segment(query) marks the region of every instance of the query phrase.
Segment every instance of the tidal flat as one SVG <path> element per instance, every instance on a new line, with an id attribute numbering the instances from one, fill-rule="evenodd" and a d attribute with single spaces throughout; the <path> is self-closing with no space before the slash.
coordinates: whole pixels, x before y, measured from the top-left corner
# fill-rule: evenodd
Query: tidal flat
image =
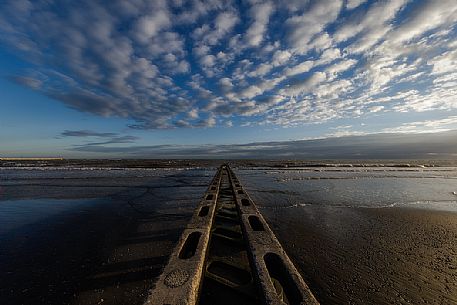
<path id="1" fill-rule="evenodd" d="M 457 169 L 452 163 L 431 166 L 410 162 L 375 166 L 373 162 L 366 166 L 328 165 L 321 162 L 313 164 L 294 164 L 276 161 L 259 163 L 233 162 L 233 168 L 317 298 L 323 304 L 457 304 L 457 194 Z M 5 166 L 0 169 L 0 267 L 3 272 L 0 278 L 0 304 L 141 304 L 158 276 L 183 229 L 221 161 L 192 163 L 142 167 L 136 163 L 133 167 L 85 165 L 81 162 L 75 165 L 43 166 Z"/>

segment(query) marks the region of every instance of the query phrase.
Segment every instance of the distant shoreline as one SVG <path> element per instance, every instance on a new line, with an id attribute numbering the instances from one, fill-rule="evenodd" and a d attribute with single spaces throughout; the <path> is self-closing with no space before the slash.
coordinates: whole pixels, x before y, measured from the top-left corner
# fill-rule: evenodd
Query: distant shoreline
<path id="1" fill-rule="evenodd" d="M 21 158 L 23 157 L 0 157 L 0 161 L 57 161 L 55 160 L 63 161 L 64 159 L 65 158 L 53 157 L 42 157 L 44 158 L 38 157 L 27 157 Z"/>
<path id="2" fill-rule="evenodd" d="M 0 167 L 41 167 L 94 168 L 110 168 L 114 169 L 131 168 L 184 168 L 207 167 L 217 167 L 224 163 L 228 163 L 235 167 L 261 167 L 287 169 L 285 168 L 316 167 L 341 168 L 346 167 L 356 168 L 371 167 L 425 168 L 438 167 L 457 166 L 457 159 L 452 160 L 428 159 L 399 159 L 395 160 L 389 159 L 384 160 L 380 159 L 354 160 L 345 159 L 337 160 L 328 159 L 314 160 L 264 160 L 260 159 L 256 160 L 250 159 L 241 160 L 207 159 L 75 159 L 53 158 L 0 158 Z"/>

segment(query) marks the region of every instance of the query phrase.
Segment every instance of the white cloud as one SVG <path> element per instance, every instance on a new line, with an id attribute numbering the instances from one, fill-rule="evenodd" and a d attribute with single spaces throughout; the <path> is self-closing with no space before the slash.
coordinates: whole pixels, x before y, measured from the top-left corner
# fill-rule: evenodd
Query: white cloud
<path id="1" fill-rule="evenodd" d="M 340 137 L 359 136 L 366 135 L 369 133 L 363 131 L 345 130 L 340 130 L 334 132 L 325 134 L 324 138 L 335 137 L 337 138 Z"/>
<path id="2" fill-rule="evenodd" d="M 366 0 L 348 0 L 346 6 L 347 9 L 352 9 L 356 8 L 362 4 L 366 2 Z"/>
<path id="3" fill-rule="evenodd" d="M 319 59 L 316 63 L 316 64 L 320 65 L 329 63 L 341 57 L 341 53 L 339 49 L 337 48 L 330 48 L 328 49 L 327 49 L 323 52 L 322 53 Z"/>
<path id="4" fill-rule="evenodd" d="M 272 62 L 271 62 L 273 66 L 277 66 L 284 65 L 290 59 L 292 55 L 289 51 L 285 50 L 279 50 L 274 53 L 272 58 Z"/>
<path id="5" fill-rule="evenodd" d="M 219 33 L 227 33 L 231 32 L 233 28 L 239 21 L 238 15 L 232 12 L 223 12 L 218 15 L 215 20 L 215 30 Z"/>
<path id="6" fill-rule="evenodd" d="M 353 85 L 351 81 L 345 79 L 341 79 L 341 80 L 334 81 L 329 83 L 326 83 L 319 85 L 315 92 L 316 96 L 320 98 L 325 98 L 329 100 L 332 99 L 338 99 L 339 97 L 344 95 L 353 90 Z"/>
<path id="7" fill-rule="evenodd" d="M 257 68 L 253 71 L 249 72 L 247 75 L 250 77 L 256 77 L 263 76 L 266 74 L 270 72 L 273 67 L 273 65 L 272 64 L 262 63 L 263 64 L 259 64 Z"/>
<path id="8" fill-rule="evenodd" d="M 252 71 L 247 74 L 249 77 L 256 77 L 263 76 L 270 72 L 273 68 L 286 64 L 288 62 L 292 55 L 289 51 L 285 50 L 277 50 L 273 55 L 270 63 L 262 63 L 258 65 L 256 69 Z"/>
<path id="9" fill-rule="evenodd" d="M 190 112 L 189 110 L 188 117 L 192 119 L 197 119 L 199 117 L 198 110 L 199 109 L 194 109 L 196 108 L 192 109 Z"/>
<path id="10" fill-rule="evenodd" d="M 226 77 L 225 78 L 221 78 L 219 81 L 219 86 L 220 86 L 222 91 L 225 92 L 227 92 L 233 89 L 233 85 L 231 79 Z"/>
<path id="11" fill-rule="evenodd" d="M 414 3 L 407 0 L 390 0 L 366 3 L 362 0 L 284 1 L 199 1 L 130 1 L 113 0 L 110 7 L 99 2 L 82 0 L 76 5 L 63 5 L 60 11 L 52 10 L 45 0 L 26 2 L 0 0 L 0 40 L 30 64 L 29 72 L 20 71 L 9 79 L 47 95 L 76 110 L 103 116 L 113 116 L 131 120 L 133 128 L 207 127 L 240 122 L 237 117 L 257 116 L 251 123 L 241 120 L 241 124 L 273 124 L 289 126 L 313 122 L 323 122 L 341 117 L 349 118 L 369 114 L 387 115 L 391 112 L 423 112 L 437 110 L 455 111 L 457 91 L 457 58 L 455 32 L 457 3 L 449 0 Z"/>
<path id="12" fill-rule="evenodd" d="M 451 73 L 457 71 L 457 49 L 445 52 L 442 54 L 431 59 L 426 63 L 429 65 L 433 65 L 432 73 L 435 74 Z"/>
<path id="13" fill-rule="evenodd" d="M 259 46 L 262 41 L 263 41 L 265 33 L 267 29 L 269 18 L 274 8 L 272 2 L 266 2 L 264 3 L 258 3 L 252 6 L 250 10 L 250 14 L 253 21 L 249 28 L 247 29 L 245 37 L 246 42 L 251 46 Z"/>
<path id="14" fill-rule="evenodd" d="M 138 41 L 144 44 L 149 43 L 151 38 L 155 36 L 162 30 L 166 28 L 170 25 L 170 21 L 169 16 L 167 11 L 162 10 L 154 12 L 152 15 L 143 16 L 135 23 L 134 30 L 135 36 Z"/>
<path id="15" fill-rule="evenodd" d="M 206 55 L 202 57 L 200 61 L 201 65 L 202 65 L 206 67 L 210 67 L 214 66 L 216 61 L 216 57 L 213 55 Z"/>
<path id="16" fill-rule="evenodd" d="M 364 51 L 371 47 L 375 44 L 388 33 L 391 27 L 389 23 L 406 4 L 410 0 L 393 0 L 389 1 L 384 1 L 373 4 L 364 15 L 359 15 L 354 18 L 349 19 L 349 21 L 339 28 L 334 35 L 335 41 L 340 42 L 345 41 L 361 33 L 363 33 L 356 41 L 347 48 L 347 52 L 352 53 L 359 53 Z"/>
<path id="17" fill-rule="evenodd" d="M 312 61 L 305 61 L 295 66 L 285 69 L 284 73 L 288 76 L 292 76 L 304 73 L 309 71 L 314 66 L 314 62 Z"/>
<path id="18" fill-rule="evenodd" d="M 457 116 L 449 116 L 449 117 L 441 119 L 432 120 L 418 121 L 408 123 L 404 123 L 399 126 L 390 128 L 383 129 L 382 132 L 389 133 L 434 133 L 452 130 L 457 129 Z"/>
<path id="19" fill-rule="evenodd" d="M 315 73 L 309 77 L 302 80 L 296 80 L 292 82 L 285 88 L 281 90 L 282 94 L 283 94 L 291 96 L 295 96 L 310 92 L 314 87 L 320 83 L 324 82 L 326 79 L 326 74 L 322 72 L 317 72 Z"/>
<path id="20" fill-rule="evenodd" d="M 357 61 L 353 59 L 350 59 L 346 60 L 342 60 L 330 66 L 325 69 L 326 73 L 332 77 L 330 78 L 334 78 L 337 77 L 338 74 L 348 70 L 349 69 L 354 66 L 357 62 Z"/>
<path id="21" fill-rule="evenodd" d="M 416 8 L 413 14 L 393 32 L 391 34 L 390 40 L 397 43 L 407 41 L 419 36 L 428 31 L 443 25 L 457 22 L 457 6 L 454 0 L 442 0 L 438 1 L 432 0 L 428 0 L 423 2 L 420 6 Z"/>
<path id="22" fill-rule="evenodd" d="M 251 99 L 258 95 L 262 94 L 263 92 L 258 86 L 252 85 L 244 89 L 240 92 L 240 97 L 242 98 L 246 98 Z"/>
<path id="23" fill-rule="evenodd" d="M 372 106 L 368 108 L 368 111 L 374 113 L 382 111 L 385 107 L 381 105 L 376 105 L 378 106 Z"/>
<path id="24" fill-rule="evenodd" d="M 287 41 L 296 51 L 305 54 L 309 49 L 308 42 L 310 42 L 314 35 L 321 33 L 326 25 L 336 20 L 337 16 L 338 16 L 342 6 L 342 1 L 336 0 L 313 1 L 310 7 L 305 13 L 288 18 L 286 22 L 287 29 L 286 36 Z"/>

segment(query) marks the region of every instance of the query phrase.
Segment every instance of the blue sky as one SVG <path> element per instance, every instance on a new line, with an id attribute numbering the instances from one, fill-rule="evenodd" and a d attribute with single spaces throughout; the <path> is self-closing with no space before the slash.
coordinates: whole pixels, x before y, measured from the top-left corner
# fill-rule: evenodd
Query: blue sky
<path id="1" fill-rule="evenodd" d="M 194 147 L 210 144 L 221 145 L 368 135 L 383 133 L 406 134 L 457 130 L 457 4 L 456 0 L 428 1 L 366 1 L 362 0 L 280 1 L 158 1 L 47 1 L 14 0 L 0 2 L 0 155 L 12 156 L 123 157 L 139 148 L 145 157 L 149 146 L 153 154 L 164 145 L 188 145 Z"/>

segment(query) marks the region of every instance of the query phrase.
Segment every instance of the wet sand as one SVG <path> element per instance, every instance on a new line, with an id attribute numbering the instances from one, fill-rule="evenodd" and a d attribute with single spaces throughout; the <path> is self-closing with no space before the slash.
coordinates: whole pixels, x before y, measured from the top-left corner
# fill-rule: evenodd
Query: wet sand
<path id="1" fill-rule="evenodd" d="M 346 208 L 307 207 L 299 209 L 266 209 L 262 211 L 284 247 L 322 304 L 457 304 L 457 213 L 451 212 L 406 208 Z"/>
<path id="2" fill-rule="evenodd" d="M 57 215 L 43 222 L 27 226 L 3 236 L 0 248 L 0 265 L 2 272 L 0 279 L 0 304 L 23 304 L 141 304 L 152 286 L 154 278 L 158 276 L 182 230 L 191 216 L 191 211 L 158 210 L 153 213 L 140 215 L 125 207 L 112 202 L 99 204 L 70 215 L 66 214 Z"/>
<path id="3" fill-rule="evenodd" d="M 125 178 L 63 179 L 43 179 L 3 183 L 1 198 L 9 200 L 32 200 L 29 204 L 38 204 L 33 200 L 39 197 L 41 201 L 65 199 L 90 200 L 86 203 L 54 213 L 47 217 L 40 217 L 37 221 L 0 233 L 0 304 L 47 304 L 51 305 L 104 304 L 142 304 L 165 263 L 183 229 L 189 220 L 196 204 L 212 177 L 213 170 L 198 172 L 199 177 L 189 176 L 186 171 L 169 174 L 165 177 Z M 51 203 L 46 208 L 53 208 Z"/>
<path id="4" fill-rule="evenodd" d="M 124 236 L 110 250 L 100 265 L 92 272 L 86 276 L 74 297 L 70 300 L 69 304 L 108 304 L 112 305 L 127 304 L 142 304 L 153 285 L 154 281 L 160 274 L 168 258 L 184 227 L 192 215 L 173 214 L 169 212 L 164 215 L 153 215 L 137 218 Z"/>
<path id="5" fill-rule="evenodd" d="M 166 262 L 168 257 L 212 175 L 197 178 L 177 176 L 173 178 L 173 188 L 147 188 L 151 183 L 148 178 L 105 179 L 98 178 L 89 180 L 40 181 L 38 185 L 3 185 L 3 196 L 8 199 L 35 198 L 42 194 L 56 198 L 103 198 L 97 204 L 82 207 L 70 213 L 60 213 L 40 222 L 26 226 L 2 236 L 0 247 L 0 269 L 4 271 L 0 279 L 0 304 L 141 304 Z M 457 213 L 409 208 L 348 208 L 307 206 L 298 208 L 262 208 L 262 202 L 256 202 L 264 216 L 318 299 L 323 304 L 457 304 Z M 179 196 L 166 199 L 164 194 L 174 194 L 180 192 L 192 200 L 180 201 Z"/>

